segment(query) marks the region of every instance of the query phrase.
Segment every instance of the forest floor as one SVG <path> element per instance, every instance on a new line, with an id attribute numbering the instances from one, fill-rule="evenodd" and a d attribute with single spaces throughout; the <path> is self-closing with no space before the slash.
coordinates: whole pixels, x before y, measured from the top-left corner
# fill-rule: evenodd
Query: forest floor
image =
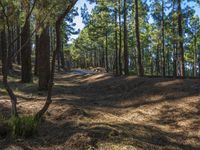
<path id="1" fill-rule="evenodd" d="M 200 150 L 200 80 L 194 79 L 187 79 L 183 80 L 175 79 L 149 78 L 141 78 L 133 76 L 127 77 L 114 77 L 110 74 L 102 73 L 94 74 L 86 71 L 76 70 L 74 72 L 68 73 L 62 73 L 56 74 L 55 85 L 53 91 L 53 102 L 45 116 L 45 120 L 40 126 L 37 134 L 31 138 L 25 139 L 17 139 L 13 140 L 9 138 L 0 139 L 0 149 L 16 150 L 25 149 L 29 149 L 38 150 L 42 149 L 51 150 L 55 149 L 74 150 L 96 149 L 101 150 L 152 150 L 167 149 L 171 150 L 175 149 Z M 33 114 L 41 108 L 44 103 L 46 92 L 38 92 L 36 81 L 32 84 L 25 84 L 19 83 L 19 73 L 16 71 L 13 76 L 9 78 L 12 86 L 18 98 L 18 106 L 20 114 L 26 115 Z M 7 116 L 10 112 L 10 101 L 5 91 L 2 86 L 2 76 L 0 76 L 0 112 Z"/>

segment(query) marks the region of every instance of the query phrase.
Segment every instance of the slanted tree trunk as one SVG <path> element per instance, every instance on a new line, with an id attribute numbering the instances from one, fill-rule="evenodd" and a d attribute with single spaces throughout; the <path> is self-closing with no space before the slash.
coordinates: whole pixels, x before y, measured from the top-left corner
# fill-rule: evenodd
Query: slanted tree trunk
<path id="1" fill-rule="evenodd" d="M 12 90 L 9 85 L 8 82 L 7 75 L 8 77 L 8 62 L 10 61 L 10 57 L 8 57 L 7 52 L 7 47 L 6 43 L 7 45 L 5 26 L 1 33 L 1 42 L 2 58 L 2 70 L 3 80 L 3 84 L 7 92 L 10 97 L 12 106 L 11 107 L 11 114 L 14 116 L 18 116 L 17 107 L 16 108 L 17 98 Z"/>
<path id="2" fill-rule="evenodd" d="M 127 2 L 128 1 L 124 0 L 124 71 L 125 75 L 129 75 L 129 69 L 128 64 L 129 66 L 128 53 L 128 38 L 127 23 Z"/>
<path id="3" fill-rule="evenodd" d="M 35 120 L 37 120 L 41 119 L 41 118 L 48 109 L 50 105 L 52 102 L 52 91 L 54 79 L 55 65 L 56 60 L 56 56 L 59 52 L 61 47 L 61 26 L 63 21 L 65 17 L 73 7 L 76 3 L 79 0 L 72 0 L 70 5 L 68 5 L 67 9 L 63 12 L 64 13 L 60 15 L 56 21 L 56 48 L 53 52 L 53 56 L 51 64 L 51 67 L 50 78 L 48 86 L 48 92 L 46 101 L 44 105 L 40 111 L 35 115 Z"/>
<path id="4" fill-rule="evenodd" d="M 138 68 L 139 70 L 138 75 L 140 76 L 144 76 L 144 71 L 142 61 L 141 51 L 140 42 L 140 33 L 139 24 L 139 20 L 138 16 L 139 18 L 138 10 L 139 12 L 138 7 L 138 0 L 135 0 L 135 25 L 136 39 L 136 46 L 138 54 Z"/>

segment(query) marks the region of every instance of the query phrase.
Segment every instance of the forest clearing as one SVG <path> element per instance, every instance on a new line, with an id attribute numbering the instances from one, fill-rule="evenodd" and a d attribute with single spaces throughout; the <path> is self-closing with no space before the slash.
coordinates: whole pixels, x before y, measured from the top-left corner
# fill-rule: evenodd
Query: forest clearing
<path id="1" fill-rule="evenodd" d="M 0 0 L 0 150 L 167 150 L 200 150 L 200 24 L 200 0 Z"/>

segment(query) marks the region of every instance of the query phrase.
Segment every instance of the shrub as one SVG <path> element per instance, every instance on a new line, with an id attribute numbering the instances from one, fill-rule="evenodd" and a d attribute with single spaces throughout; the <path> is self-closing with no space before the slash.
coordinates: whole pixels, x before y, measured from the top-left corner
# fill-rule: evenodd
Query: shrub
<path id="1" fill-rule="evenodd" d="M 9 119 L 8 124 L 10 127 L 12 131 L 12 135 L 15 137 L 24 137 L 26 138 L 31 136 L 37 132 L 38 121 L 35 121 L 33 116 L 29 116 L 17 117 L 13 116 Z"/>

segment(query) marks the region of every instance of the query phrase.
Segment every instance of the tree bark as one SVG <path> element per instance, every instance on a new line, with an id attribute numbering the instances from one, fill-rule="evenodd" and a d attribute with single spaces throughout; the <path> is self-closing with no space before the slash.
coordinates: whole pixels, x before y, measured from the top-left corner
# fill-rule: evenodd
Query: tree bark
<path id="1" fill-rule="evenodd" d="M 162 76 L 165 77 L 165 70 L 166 72 L 165 66 L 165 62 L 166 64 L 165 59 L 165 28 L 164 13 L 164 0 L 162 0 L 162 19 L 161 23 L 162 27 L 161 26 L 162 34 Z"/>
<path id="2" fill-rule="evenodd" d="M 105 58 L 106 62 L 106 69 L 107 73 L 109 70 L 108 57 L 108 36 L 106 32 L 106 50 L 105 54 L 106 52 L 105 56 L 106 54 L 106 60 Z"/>
<path id="3" fill-rule="evenodd" d="M 129 75 L 129 67 L 128 52 L 128 38 L 127 23 L 127 2 L 128 1 L 124 0 L 124 71 L 125 75 Z"/>
<path id="4" fill-rule="evenodd" d="M 196 67 L 197 63 L 197 38 L 195 34 L 194 39 L 194 77 L 198 76 L 197 75 L 197 71 Z"/>
<path id="5" fill-rule="evenodd" d="M 20 65 L 21 63 L 21 52 L 18 52 L 17 55 L 17 64 Z M 21 39 L 19 36 L 17 39 L 17 49 L 18 51 L 21 47 Z M 17 25 L 17 37 L 20 33 L 20 26 L 18 22 Z"/>
<path id="6" fill-rule="evenodd" d="M 50 78 L 48 86 L 48 92 L 46 101 L 44 105 L 40 111 L 35 115 L 35 120 L 37 120 L 41 119 L 41 118 L 48 109 L 50 105 L 52 102 L 52 91 L 54 79 L 55 65 L 56 59 L 56 55 L 58 54 L 61 47 L 61 26 L 63 21 L 65 17 L 73 7 L 76 3 L 79 0 L 72 0 L 71 4 L 69 5 L 68 6 L 66 10 L 59 16 L 56 22 L 56 48 L 53 52 L 53 56 L 51 64 L 51 67 Z"/>
<path id="7" fill-rule="evenodd" d="M 180 75 L 183 79 L 185 75 L 184 59 L 184 52 L 183 41 L 183 37 L 182 22 L 182 10 L 181 6 L 182 2 L 181 1 L 183 0 L 178 0 L 178 27 L 179 43 L 179 50 L 180 66 Z"/>
<path id="8" fill-rule="evenodd" d="M 140 42 L 140 33 L 139 24 L 139 20 L 138 15 L 139 17 L 138 10 L 138 0 L 135 0 L 135 25 L 136 39 L 136 46 L 138 54 L 138 67 L 139 71 L 138 75 L 140 76 L 144 76 L 144 71 L 142 61 L 141 51 Z"/>
<path id="9" fill-rule="evenodd" d="M 118 9 L 119 13 L 118 11 L 119 19 L 119 55 L 118 57 L 119 61 L 118 59 L 119 63 L 119 74 L 122 75 L 122 64 L 121 60 L 122 50 L 122 34 L 121 19 L 121 0 L 119 0 L 118 3 L 119 7 L 118 5 Z"/>
<path id="10" fill-rule="evenodd" d="M 61 64 L 62 69 L 65 70 L 65 60 L 64 49 L 63 40 L 61 44 L 62 45 L 61 52 L 60 51 Z"/>
<path id="11" fill-rule="evenodd" d="M 49 27 L 47 26 L 48 27 L 43 27 L 42 30 L 41 34 L 39 35 L 38 44 L 38 57 L 37 61 L 38 65 L 38 69 L 39 85 L 39 90 L 46 90 L 48 89 L 48 85 L 50 76 L 50 40 L 49 31 Z"/>
<path id="12" fill-rule="evenodd" d="M 118 75 L 119 73 L 119 68 L 118 65 L 119 67 L 118 63 L 119 65 L 118 60 L 118 38 L 117 25 L 118 27 L 117 22 L 117 8 L 115 8 L 115 72 L 116 70 L 115 74 Z"/>
<path id="13" fill-rule="evenodd" d="M 24 83 L 28 83 L 32 82 L 32 72 L 31 55 L 32 50 L 31 47 L 30 30 L 30 18 L 28 18 L 24 25 L 22 29 L 21 42 L 22 49 L 21 50 L 21 59 L 22 63 L 21 61 L 22 68 L 21 77 L 21 81 Z M 25 2 L 22 7 L 23 7 L 26 12 L 25 12 L 27 16 L 29 13 L 30 3 L 31 2 L 27 2 L 28 3 L 26 6 Z M 29 39 L 28 41 L 26 40 Z"/>
<path id="14" fill-rule="evenodd" d="M 35 76 L 38 76 L 38 59 L 39 45 L 39 36 L 37 32 L 35 35 L 35 60 L 34 73 Z"/>

